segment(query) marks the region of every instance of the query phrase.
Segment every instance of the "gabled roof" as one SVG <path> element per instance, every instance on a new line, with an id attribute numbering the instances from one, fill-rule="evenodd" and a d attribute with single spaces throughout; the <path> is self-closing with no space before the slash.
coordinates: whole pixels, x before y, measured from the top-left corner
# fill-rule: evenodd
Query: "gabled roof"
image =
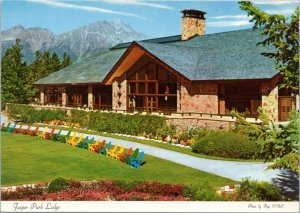
<path id="1" fill-rule="evenodd" d="M 89 57 L 79 61 L 63 69 L 49 75 L 48 76 L 37 81 L 33 84 L 39 85 L 40 84 L 59 84 L 82 83 L 91 83 L 96 82 L 100 83 L 122 55 L 126 49 L 119 49 L 115 50 L 109 50 L 102 52 L 96 53 Z"/>
<path id="2" fill-rule="evenodd" d="M 54 73 L 34 83 L 35 85 L 45 84 L 91 83 L 96 82 L 101 83 L 107 75 L 117 63 L 128 47 L 136 44 L 182 75 L 191 80 L 229 80 L 252 79 L 269 79 L 275 76 L 279 72 L 275 69 L 274 60 L 263 56 L 260 53 L 275 51 L 272 46 L 257 46 L 257 43 L 265 38 L 258 32 L 251 29 L 241 30 L 197 36 L 187 41 L 181 41 L 181 36 L 174 36 L 143 41 L 135 43 L 125 43 L 117 45 L 109 50 L 95 54 L 87 58 L 83 59 L 64 69 Z"/>
<path id="3" fill-rule="evenodd" d="M 275 69 L 274 60 L 260 54 L 264 52 L 276 51 L 272 46 L 257 46 L 257 43 L 263 40 L 263 37 L 258 33 L 260 32 L 249 29 L 247 30 L 242 30 L 198 36 L 184 42 L 175 42 L 171 44 L 161 44 L 138 42 L 141 46 L 171 67 L 186 77 L 191 80 L 222 80 L 257 79 L 265 79 L 274 77 L 279 72 Z"/>

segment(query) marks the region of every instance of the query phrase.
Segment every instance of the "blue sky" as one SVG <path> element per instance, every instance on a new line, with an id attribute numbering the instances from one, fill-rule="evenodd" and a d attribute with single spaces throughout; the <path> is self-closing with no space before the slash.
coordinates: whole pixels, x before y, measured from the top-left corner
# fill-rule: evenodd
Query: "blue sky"
<path id="1" fill-rule="evenodd" d="M 206 11 L 206 33 L 211 33 L 250 28 L 252 25 L 248 22 L 249 18 L 246 13 L 240 10 L 237 1 L 164 1 L 122 0 L 96 0 L 88 1 L 70 0 L 66 1 L 56 0 L 2 0 L 2 31 L 17 25 L 22 25 L 27 28 L 32 27 L 37 27 L 48 28 L 56 34 L 60 34 L 77 28 L 81 26 L 93 23 L 100 20 L 107 20 L 120 19 L 131 26 L 135 30 L 146 35 L 150 38 L 181 34 L 181 16 L 180 11 L 184 9 L 196 9 Z M 253 2 L 260 8 L 270 13 L 277 13 L 289 16 L 296 7 L 297 3 L 292 1 L 284 0 L 258 0 Z"/>

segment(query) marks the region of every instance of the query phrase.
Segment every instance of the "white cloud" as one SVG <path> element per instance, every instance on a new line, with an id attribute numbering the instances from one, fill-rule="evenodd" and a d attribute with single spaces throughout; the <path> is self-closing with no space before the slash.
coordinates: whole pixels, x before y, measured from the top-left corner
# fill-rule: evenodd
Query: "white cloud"
<path id="1" fill-rule="evenodd" d="M 212 27 L 233 27 L 244 26 L 252 24 L 247 20 L 243 20 L 241 21 L 227 21 L 211 22 L 207 22 L 207 26 Z"/>
<path id="2" fill-rule="evenodd" d="M 248 19 L 250 18 L 246 15 L 224 15 L 226 16 L 221 16 L 209 17 L 207 18 L 214 19 Z"/>
<path id="3" fill-rule="evenodd" d="M 111 10 L 98 7 L 85 6 L 81 5 L 69 4 L 70 3 L 61 2 L 53 0 L 27 0 L 28 2 L 39 3 L 37 4 L 42 4 L 59 7 L 66 8 L 82 10 L 93 12 L 103 13 L 114 14 L 120 15 L 131 16 L 144 19 L 145 18 L 131 13 L 128 13 L 116 11 Z"/>
<path id="4" fill-rule="evenodd" d="M 113 4 L 130 5 L 143 6 L 156 8 L 163 9 L 174 10 L 174 8 L 169 6 L 164 5 L 156 3 L 150 3 L 145 1 L 139 0 L 101 0 L 99 1 L 103 1 L 107 3 Z"/>
<path id="5" fill-rule="evenodd" d="M 273 10 L 265 10 L 266 13 L 274 14 L 278 14 L 289 15 L 293 13 L 295 11 L 291 9 L 281 9 L 275 10 L 277 9 Z"/>
<path id="6" fill-rule="evenodd" d="M 273 1 L 268 0 L 270 1 L 253 1 L 254 4 L 263 5 L 281 5 L 288 4 L 297 3 L 297 1 L 288 1 L 290 0 L 282 1 L 271 0 Z"/>

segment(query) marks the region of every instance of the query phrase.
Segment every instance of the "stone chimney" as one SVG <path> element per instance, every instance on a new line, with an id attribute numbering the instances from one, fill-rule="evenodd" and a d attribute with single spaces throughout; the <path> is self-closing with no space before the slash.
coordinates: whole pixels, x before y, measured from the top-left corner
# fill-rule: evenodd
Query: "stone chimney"
<path id="1" fill-rule="evenodd" d="M 183 13 L 182 20 L 182 40 L 187 40 L 194 36 L 199 35 L 204 35 L 205 33 L 205 20 L 204 16 L 206 13 L 207 12 L 197 10 L 189 9 L 188 9 L 180 11 Z"/>

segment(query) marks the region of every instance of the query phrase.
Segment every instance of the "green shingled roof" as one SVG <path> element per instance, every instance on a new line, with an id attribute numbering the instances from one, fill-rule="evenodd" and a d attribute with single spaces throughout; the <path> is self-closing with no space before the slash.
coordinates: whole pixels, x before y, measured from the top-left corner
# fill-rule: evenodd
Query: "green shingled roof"
<path id="1" fill-rule="evenodd" d="M 165 43 L 176 42 L 180 42 L 181 40 L 181 35 L 174 35 L 176 36 L 172 36 L 166 37 L 158 38 L 143 40 L 141 42 L 159 43 Z M 130 46 L 132 42 L 127 42 L 125 43 L 121 43 L 114 46 L 110 48 L 111 50 L 115 49 L 126 48 Z"/>
<path id="2" fill-rule="evenodd" d="M 34 84 L 56 84 L 79 83 L 84 83 L 101 82 L 107 74 L 112 68 L 122 55 L 126 49 L 118 49 L 116 50 L 109 50 L 102 52 L 97 53 L 87 58 L 81 60 L 61 70 L 51 74 L 50 75 L 35 82 Z"/>
<path id="3" fill-rule="evenodd" d="M 138 42 L 141 46 L 174 69 L 186 77 L 191 80 L 217 80 L 240 79 L 261 79 L 274 77 L 279 72 L 275 69 L 274 60 L 261 55 L 262 52 L 274 51 L 275 49 L 270 46 L 266 47 L 260 46 L 256 46 L 258 42 L 263 40 L 263 38 L 258 31 L 254 31 L 251 29 L 246 30 L 242 30 L 226 32 L 222 33 L 210 34 L 195 37 L 188 41 L 182 42 L 177 42 L 170 44 L 161 44 Z"/>
<path id="4" fill-rule="evenodd" d="M 273 47 L 256 46 L 258 42 L 264 40 L 258 31 L 252 31 L 252 29 L 235 31 L 197 36 L 187 41 L 179 41 L 181 36 L 174 36 L 156 39 L 152 39 L 136 43 L 186 77 L 191 80 L 207 80 L 248 79 L 260 79 L 271 78 L 279 72 L 275 68 L 273 60 L 261 55 L 262 52 L 267 52 L 274 51 Z M 77 62 L 66 68 L 37 81 L 35 84 L 54 84 L 102 82 L 105 77 L 123 54 L 127 48 L 132 43 L 123 43 L 112 48 L 106 51 L 97 53 L 89 57 Z"/>

